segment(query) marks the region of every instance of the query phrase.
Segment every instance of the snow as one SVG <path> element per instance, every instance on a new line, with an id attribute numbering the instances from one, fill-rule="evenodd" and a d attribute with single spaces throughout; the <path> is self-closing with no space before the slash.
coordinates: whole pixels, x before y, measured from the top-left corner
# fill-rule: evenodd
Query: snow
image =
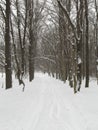
<path id="1" fill-rule="evenodd" d="M 81 58 L 79 56 L 78 58 L 78 64 L 81 64 L 82 62 Z"/>
<path id="2" fill-rule="evenodd" d="M 0 86 L 1 84 L 0 93 L 0 130 L 98 130 L 98 88 L 96 83 L 94 79 L 93 78 L 90 82 L 90 88 L 85 90 L 84 85 L 84 81 L 80 93 L 74 94 L 72 89 L 69 86 L 67 81 L 65 85 L 64 83 L 60 81 L 50 77 L 46 74 L 45 75 L 41 73 L 36 73 L 34 81 L 30 84 L 27 79 L 25 80 L 26 86 L 25 90 L 26 91 L 22 92 L 22 87 L 24 86 L 18 86 L 18 83 L 13 77 L 15 86 L 11 89 L 5 91 L 4 88 L 4 77 L 0 76 Z"/>

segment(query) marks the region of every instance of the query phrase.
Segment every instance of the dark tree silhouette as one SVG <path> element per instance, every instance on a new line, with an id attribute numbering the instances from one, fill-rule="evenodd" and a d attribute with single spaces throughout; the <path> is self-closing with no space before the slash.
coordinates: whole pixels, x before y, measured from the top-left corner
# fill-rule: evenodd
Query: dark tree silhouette
<path id="1" fill-rule="evenodd" d="M 11 49 L 10 34 L 10 0 L 6 0 L 6 13 L 5 28 L 5 71 L 6 77 L 5 75 L 6 79 L 6 89 L 13 87 L 12 86 L 12 77 L 11 62 Z"/>

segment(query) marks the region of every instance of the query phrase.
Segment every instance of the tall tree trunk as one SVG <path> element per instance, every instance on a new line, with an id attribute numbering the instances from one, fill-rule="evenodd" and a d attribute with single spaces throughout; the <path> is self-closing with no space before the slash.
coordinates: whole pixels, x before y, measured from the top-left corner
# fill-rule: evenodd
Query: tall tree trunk
<path id="1" fill-rule="evenodd" d="M 59 54 L 59 62 L 60 76 L 61 80 L 63 80 L 65 82 L 68 76 L 67 73 L 67 62 L 66 64 L 67 59 L 66 61 L 67 56 L 66 51 L 67 53 L 67 43 L 68 45 L 67 38 L 67 33 L 68 29 L 67 25 L 68 27 L 67 21 L 68 20 L 64 19 L 64 13 L 62 9 L 59 5 L 58 3 L 59 9 L 59 33 L 60 41 L 58 50 Z M 69 3 L 67 3 L 67 0 L 66 2 L 62 0 L 61 1 L 64 5 L 68 4 L 69 5 Z"/>
<path id="2" fill-rule="evenodd" d="M 77 73 L 78 87 L 78 91 L 80 91 L 81 85 L 82 80 L 81 82 L 82 78 L 81 80 L 82 72 L 82 62 L 83 64 L 82 57 L 82 45 L 83 47 L 82 40 L 82 35 L 83 33 L 81 29 L 83 29 L 83 9 L 84 11 L 83 4 L 83 0 L 77 0 L 77 8 L 76 6 L 77 10 L 77 31 L 78 39 L 76 40 L 77 42 L 77 56 L 78 62 L 77 69 Z"/>
<path id="3" fill-rule="evenodd" d="M 22 68 L 24 72 L 23 73 L 27 72 L 25 71 L 26 69 L 26 65 L 25 61 L 26 63 L 25 58 L 25 49 L 26 39 L 26 35 L 27 25 L 28 11 L 28 4 L 27 6 L 28 1 L 27 3 L 28 0 L 23 1 L 25 2 L 25 13 L 24 26 L 24 30 L 23 34 L 24 32 L 23 36 L 23 40 L 21 41 L 23 41 L 22 54 L 23 55 L 22 58 Z"/>
<path id="4" fill-rule="evenodd" d="M 89 26 L 88 13 L 88 4 L 87 0 L 85 0 L 85 11 L 86 25 L 86 35 L 85 33 L 86 39 L 86 78 L 85 87 L 89 87 Z"/>
<path id="5" fill-rule="evenodd" d="M 96 14 L 96 70 L 97 80 L 97 84 L 98 82 L 98 4 L 97 0 L 95 0 L 95 4 Z"/>
<path id="6" fill-rule="evenodd" d="M 10 0 L 6 0 L 6 14 L 5 29 L 5 71 L 6 77 L 5 75 L 6 81 L 6 89 L 13 87 L 12 86 L 12 72 L 11 68 L 12 70 L 11 65 L 11 49 L 10 34 Z"/>
<path id="7" fill-rule="evenodd" d="M 35 40 L 33 26 L 33 15 L 34 11 L 33 13 L 34 4 L 33 0 L 29 0 L 29 4 L 28 2 L 29 6 L 28 4 L 29 8 L 29 81 L 32 81 L 34 78 L 34 62 L 35 52 L 35 48 L 34 43 L 35 45 Z"/>
<path id="8" fill-rule="evenodd" d="M 16 74 L 15 74 L 18 79 L 19 83 L 19 85 L 23 84 L 24 87 L 25 85 L 22 78 L 21 70 L 18 59 L 17 55 L 17 51 L 15 43 L 15 41 L 14 37 L 15 39 L 14 34 L 13 27 L 11 18 L 10 17 L 11 23 L 10 21 L 11 27 L 11 33 L 13 45 L 14 56 L 16 65 L 16 69 L 14 70 L 16 70 Z"/>
<path id="9" fill-rule="evenodd" d="M 24 72 L 24 48 L 22 40 L 21 31 L 21 18 L 20 13 L 21 15 L 20 10 L 19 0 L 16 0 L 16 4 L 17 12 L 17 22 L 18 28 L 19 42 L 21 50 L 21 73 L 23 76 Z"/>

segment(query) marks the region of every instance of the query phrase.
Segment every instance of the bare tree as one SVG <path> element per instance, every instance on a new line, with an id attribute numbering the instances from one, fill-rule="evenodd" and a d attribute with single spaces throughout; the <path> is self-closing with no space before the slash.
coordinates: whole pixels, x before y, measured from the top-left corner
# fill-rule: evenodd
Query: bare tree
<path id="1" fill-rule="evenodd" d="M 34 60 L 35 52 L 34 54 L 35 49 L 35 45 L 33 44 L 35 44 L 35 40 L 33 27 L 33 23 L 34 11 L 33 13 L 34 9 L 34 1 L 33 0 L 29 0 L 28 2 L 29 12 L 29 81 L 32 81 L 34 78 Z"/>
<path id="2" fill-rule="evenodd" d="M 86 37 L 86 80 L 85 87 L 89 87 L 89 26 L 88 13 L 88 4 L 87 0 L 85 0 L 85 11 L 86 25 L 86 35 L 85 33 Z"/>
<path id="3" fill-rule="evenodd" d="M 97 56 L 96 60 L 97 72 L 97 84 L 98 82 L 98 4 L 97 0 L 95 0 L 95 4 L 96 14 L 96 26 L 95 24 L 96 30 L 96 58 Z"/>
<path id="4" fill-rule="evenodd" d="M 12 86 L 12 75 L 11 60 L 11 49 L 10 34 L 10 0 L 6 0 L 6 13 L 5 28 L 5 67 L 6 81 L 6 89 L 13 87 Z"/>

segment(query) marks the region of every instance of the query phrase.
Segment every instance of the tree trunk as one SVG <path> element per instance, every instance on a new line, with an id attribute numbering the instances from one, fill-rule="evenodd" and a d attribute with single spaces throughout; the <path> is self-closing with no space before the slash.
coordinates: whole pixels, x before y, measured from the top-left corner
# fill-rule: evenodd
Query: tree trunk
<path id="1" fill-rule="evenodd" d="M 88 14 L 88 5 L 87 0 L 85 0 L 85 11 L 86 25 L 86 35 L 85 33 L 86 39 L 86 78 L 85 87 L 89 87 L 89 27 Z"/>
<path id="2" fill-rule="evenodd" d="M 6 14 L 5 29 L 5 72 L 6 76 L 5 74 L 6 82 L 6 89 L 13 87 L 12 86 L 12 72 L 11 68 L 12 70 L 11 65 L 11 49 L 10 34 L 10 0 L 6 0 Z"/>
<path id="3" fill-rule="evenodd" d="M 35 44 L 34 46 L 35 42 L 34 34 L 33 25 L 33 10 L 34 6 L 33 3 L 34 5 L 33 0 L 30 0 L 28 4 L 30 5 L 28 5 L 29 7 L 29 81 L 31 82 L 34 78 L 34 64 L 35 50 Z"/>
<path id="4" fill-rule="evenodd" d="M 95 0 L 95 4 L 96 14 L 96 26 L 95 24 L 96 28 L 96 70 L 97 82 L 98 84 L 98 4 L 97 0 Z"/>
<path id="5" fill-rule="evenodd" d="M 19 0 L 16 0 L 16 4 L 17 12 L 17 22 L 18 28 L 19 42 L 21 50 L 21 73 L 23 76 L 24 72 L 24 47 L 22 42 L 21 29 L 21 20 L 20 11 Z"/>

